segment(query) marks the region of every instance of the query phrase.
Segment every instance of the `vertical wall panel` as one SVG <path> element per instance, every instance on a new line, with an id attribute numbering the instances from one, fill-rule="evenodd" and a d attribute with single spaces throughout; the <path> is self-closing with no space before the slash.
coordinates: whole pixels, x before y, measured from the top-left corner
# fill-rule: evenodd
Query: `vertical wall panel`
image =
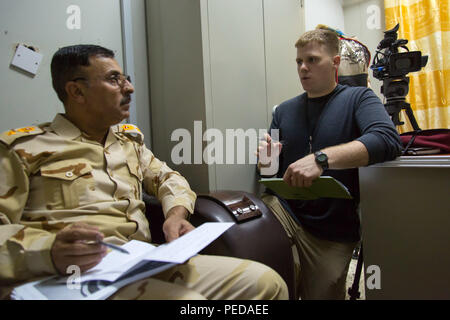
<path id="1" fill-rule="evenodd" d="M 225 129 L 254 129 L 265 128 L 267 103 L 265 63 L 263 2 L 259 0 L 230 0 L 226 1 L 218 0 L 208 0 L 209 41 L 211 68 L 212 111 L 213 123 L 207 126 L 221 130 L 225 135 Z M 235 159 L 234 164 L 216 165 L 217 189 L 233 189 L 250 190 L 254 189 L 255 177 L 254 165 L 248 164 L 237 164 L 237 143 L 234 143 L 235 151 Z M 232 150 L 224 150 L 224 156 Z M 248 160 L 248 146 L 245 151 Z"/>
<path id="2" fill-rule="evenodd" d="M 181 141 L 171 141 L 171 134 L 178 129 L 186 129 L 191 135 L 193 144 L 194 136 L 194 121 L 202 121 L 204 130 L 206 126 L 204 94 L 202 47 L 202 36 L 199 1 L 187 0 L 168 1 L 164 0 L 147 0 L 147 6 L 148 34 L 150 85 L 153 151 L 156 156 L 186 177 L 195 192 L 205 192 L 209 191 L 208 170 L 207 164 L 193 164 L 193 158 L 192 149 L 190 162 L 177 165 L 172 162 L 171 152 Z"/>
<path id="3" fill-rule="evenodd" d="M 299 0 L 283 0 L 283 5 L 280 5 L 280 0 L 264 0 L 264 27 L 266 59 L 267 97 L 268 103 L 268 122 L 270 125 L 273 106 L 274 106 L 303 92 L 297 73 L 297 66 L 295 61 L 297 52 L 294 44 L 304 31 L 304 26 L 303 9 Z"/>
<path id="4" fill-rule="evenodd" d="M 203 132 L 212 129 L 221 131 L 223 140 L 223 164 L 208 164 L 202 159 L 202 164 L 182 164 L 173 167 L 187 177 L 195 191 L 204 192 L 221 189 L 243 190 L 257 192 L 259 188 L 256 177 L 255 164 L 249 164 L 257 145 L 249 146 L 247 137 L 245 150 L 238 150 L 245 153 L 245 164 L 238 164 L 237 150 L 237 140 L 233 142 L 226 137 L 226 130 L 253 130 L 255 137 L 259 130 L 268 128 L 274 101 L 290 98 L 298 93 L 298 79 L 296 75 L 292 44 L 303 22 L 298 9 L 300 3 L 293 0 L 279 1 L 251 0 L 180 0 L 176 1 L 148 0 L 148 14 L 153 137 L 156 154 L 170 160 L 170 153 L 176 143 L 168 142 L 168 135 L 177 128 L 186 129 L 192 134 L 191 151 L 195 151 L 194 140 L 203 139 L 194 135 L 193 121 L 201 120 Z M 226 158 L 232 151 L 235 155 L 230 164 L 226 164 Z M 231 150 L 226 149 L 227 143 L 235 147 Z M 203 142 L 203 152 L 207 144 Z M 196 160 L 192 153 L 191 161 Z"/>

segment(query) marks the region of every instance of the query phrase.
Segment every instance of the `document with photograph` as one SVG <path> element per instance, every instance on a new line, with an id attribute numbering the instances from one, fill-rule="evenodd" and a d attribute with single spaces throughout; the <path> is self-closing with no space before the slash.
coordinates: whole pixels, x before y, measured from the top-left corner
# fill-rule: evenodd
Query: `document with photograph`
<path id="1" fill-rule="evenodd" d="M 111 251 L 97 266 L 77 276 L 73 275 L 65 277 L 52 276 L 17 287 L 12 293 L 12 298 L 19 300 L 96 300 L 105 299 L 122 287 L 128 284 L 161 272 L 177 264 L 183 263 L 198 253 L 230 228 L 234 223 L 211 222 L 203 224 L 190 232 L 171 242 L 157 247 L 145 242 L 133 240 L 120 247 L 129 251 L 129 255 L 116 250 Z"/>

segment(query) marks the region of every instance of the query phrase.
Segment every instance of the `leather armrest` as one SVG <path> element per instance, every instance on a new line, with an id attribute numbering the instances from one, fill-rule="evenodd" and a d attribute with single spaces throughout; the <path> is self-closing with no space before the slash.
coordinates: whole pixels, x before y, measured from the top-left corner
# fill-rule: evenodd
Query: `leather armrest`
<path id="1" fill-rule="evenodd" d="M 160 244 L 165 243 L 165 238 L 164 234 L 162 230 L 162 226 L 165 220 L 161 204 L 157 198 L 153 196 L 151 196 L 144 192 L 143 195 L 143 200 L 145 204 L 145 214 L 149 222 L 150 230 L 152 241 L 152 243 Z"/>
<path id="2" fill-rule="evenodd" d="M 288 285 L 290 299 L 298 299 L 295 286 L 294 261 L 290 241 L 280 223 L 262 201 L 253 194 L 240 191 L 219 191 L 204 195 L 198 195 L 193 214 L 189 220 L 195 227 L 207 222 L 235 222 L 236 224 L 202 251 L 201 254 L 231 256 L 260 262 L 269 266 L 279 273 Z M 146 215 L 149 221 L 152 238 L 152 242 L 160 244 L 166 242 L 162 229 L 164 218 L 161 205 L 157 199 L 144 193 L 144 201 L 146 205 Z M 242 207 L 245 213 L 251 205 L 255 206 L 259 212 L 251 211 L 248 219 L 240 219 L 235 215 L 237 208 Z"/>
<path id="3" fill-rule="evenodd" d="M 273 214 L 260 199 L 253 194 L 240 191 L 220 191 L 213 192 L 208 195 L 199 195 L 196 202 L 195 209 L 195 214 L 191 216 L 191 223 L 196 226 L 206 222 L 236 222 L 236 225 L 231 228 L 201 252 L 202 254 L 221 255 L 230 256 L 257 261 L 266 264 L 278 272 L 286 282 L 288 286 L 291 299 L 296 299 L 295 285 L 294 260 L 290 241 L 285 231 L 279 222 Z M 231 208 L 225 209 L 226 204 L 233 208 L 232 204 L 240 201 L 245 197 L 250 199 L 258 208 L 262 215 L 246 220 L 238 221 L 230 212 Z M 217 199 L 212 202 L 211 197 Z M 221 199 L 228 199 L 227 201 L 219 200 Z"/>

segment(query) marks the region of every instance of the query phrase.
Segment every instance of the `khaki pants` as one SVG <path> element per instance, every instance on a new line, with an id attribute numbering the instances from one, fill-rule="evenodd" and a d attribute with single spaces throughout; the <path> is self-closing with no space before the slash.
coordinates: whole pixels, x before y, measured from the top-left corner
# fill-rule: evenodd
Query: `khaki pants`
<path id="1" fill-rule="evenodd" d="M 348 269 L 352 254 L 357 242 L 334 242 L 318 238 L 312 235 L 299 225 L 284 208 L 276 197 L 272 195 L 263 194 L 262 199 L 275 215 L 282 225 L 291 241 L 296 269 L 296 285 L 301 299 L 345 299 L 346 291 L 346 280 Z"/>
<path id="2" fill-rule="evenodd" d="M 288 299 L 288 292 L 287 285 L 277 272 L 266 266 L 257 262 L 229 257 L 202 255 L 197 255 L 184 264 L 178 265 L 152 277 L 138 281 L 119 290 L 109 299 L 135 299 L 182 300 L 202 300 L 206 299 L 241 300 L 253 300 Z"/>

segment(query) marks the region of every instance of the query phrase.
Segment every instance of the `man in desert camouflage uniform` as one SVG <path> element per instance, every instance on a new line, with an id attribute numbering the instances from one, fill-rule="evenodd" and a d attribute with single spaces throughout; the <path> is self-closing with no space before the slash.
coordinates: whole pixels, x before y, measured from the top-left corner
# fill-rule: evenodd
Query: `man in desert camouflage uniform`
<path id="1" fill-rule="evenodd" d="M 130 96 L 134 89 L 114 58 L 113 51 L 89 44 L 62 48 L 54 55 L 51 66 L 53 86 L 65 108 L 65 114 L 58 114 L 51 123 L 7 131 L 0 136 L 0 266 L 1 296 L 7 297 L 13 286 L 51 274 L 66 274 L 67 266 L 78 265 L 83 272 L 98 264 L 107 253 L 105 245 L 95 244 L 98 239 L 120 245 L 134 239 L 151 242 L 149 223 L 144 214 L 144 204 L 141 200 L 142 187 L 161 201 L 166 219 L 162 227 L 168 242 L 194 229 L 186 218 L 193 212 L 196 196 L 185 179 L 158 159 L 144 146 L 142 134 L 135 125 L 118 124 L 129 116 Z M 116 299 L 287 299 L 287 287 L 281 277 L 269 267 L 256 262 L 228 257 L 198 255 L 184 264 L 176 266 L 157 275 L 126 286 L 110 298 Z"/>

